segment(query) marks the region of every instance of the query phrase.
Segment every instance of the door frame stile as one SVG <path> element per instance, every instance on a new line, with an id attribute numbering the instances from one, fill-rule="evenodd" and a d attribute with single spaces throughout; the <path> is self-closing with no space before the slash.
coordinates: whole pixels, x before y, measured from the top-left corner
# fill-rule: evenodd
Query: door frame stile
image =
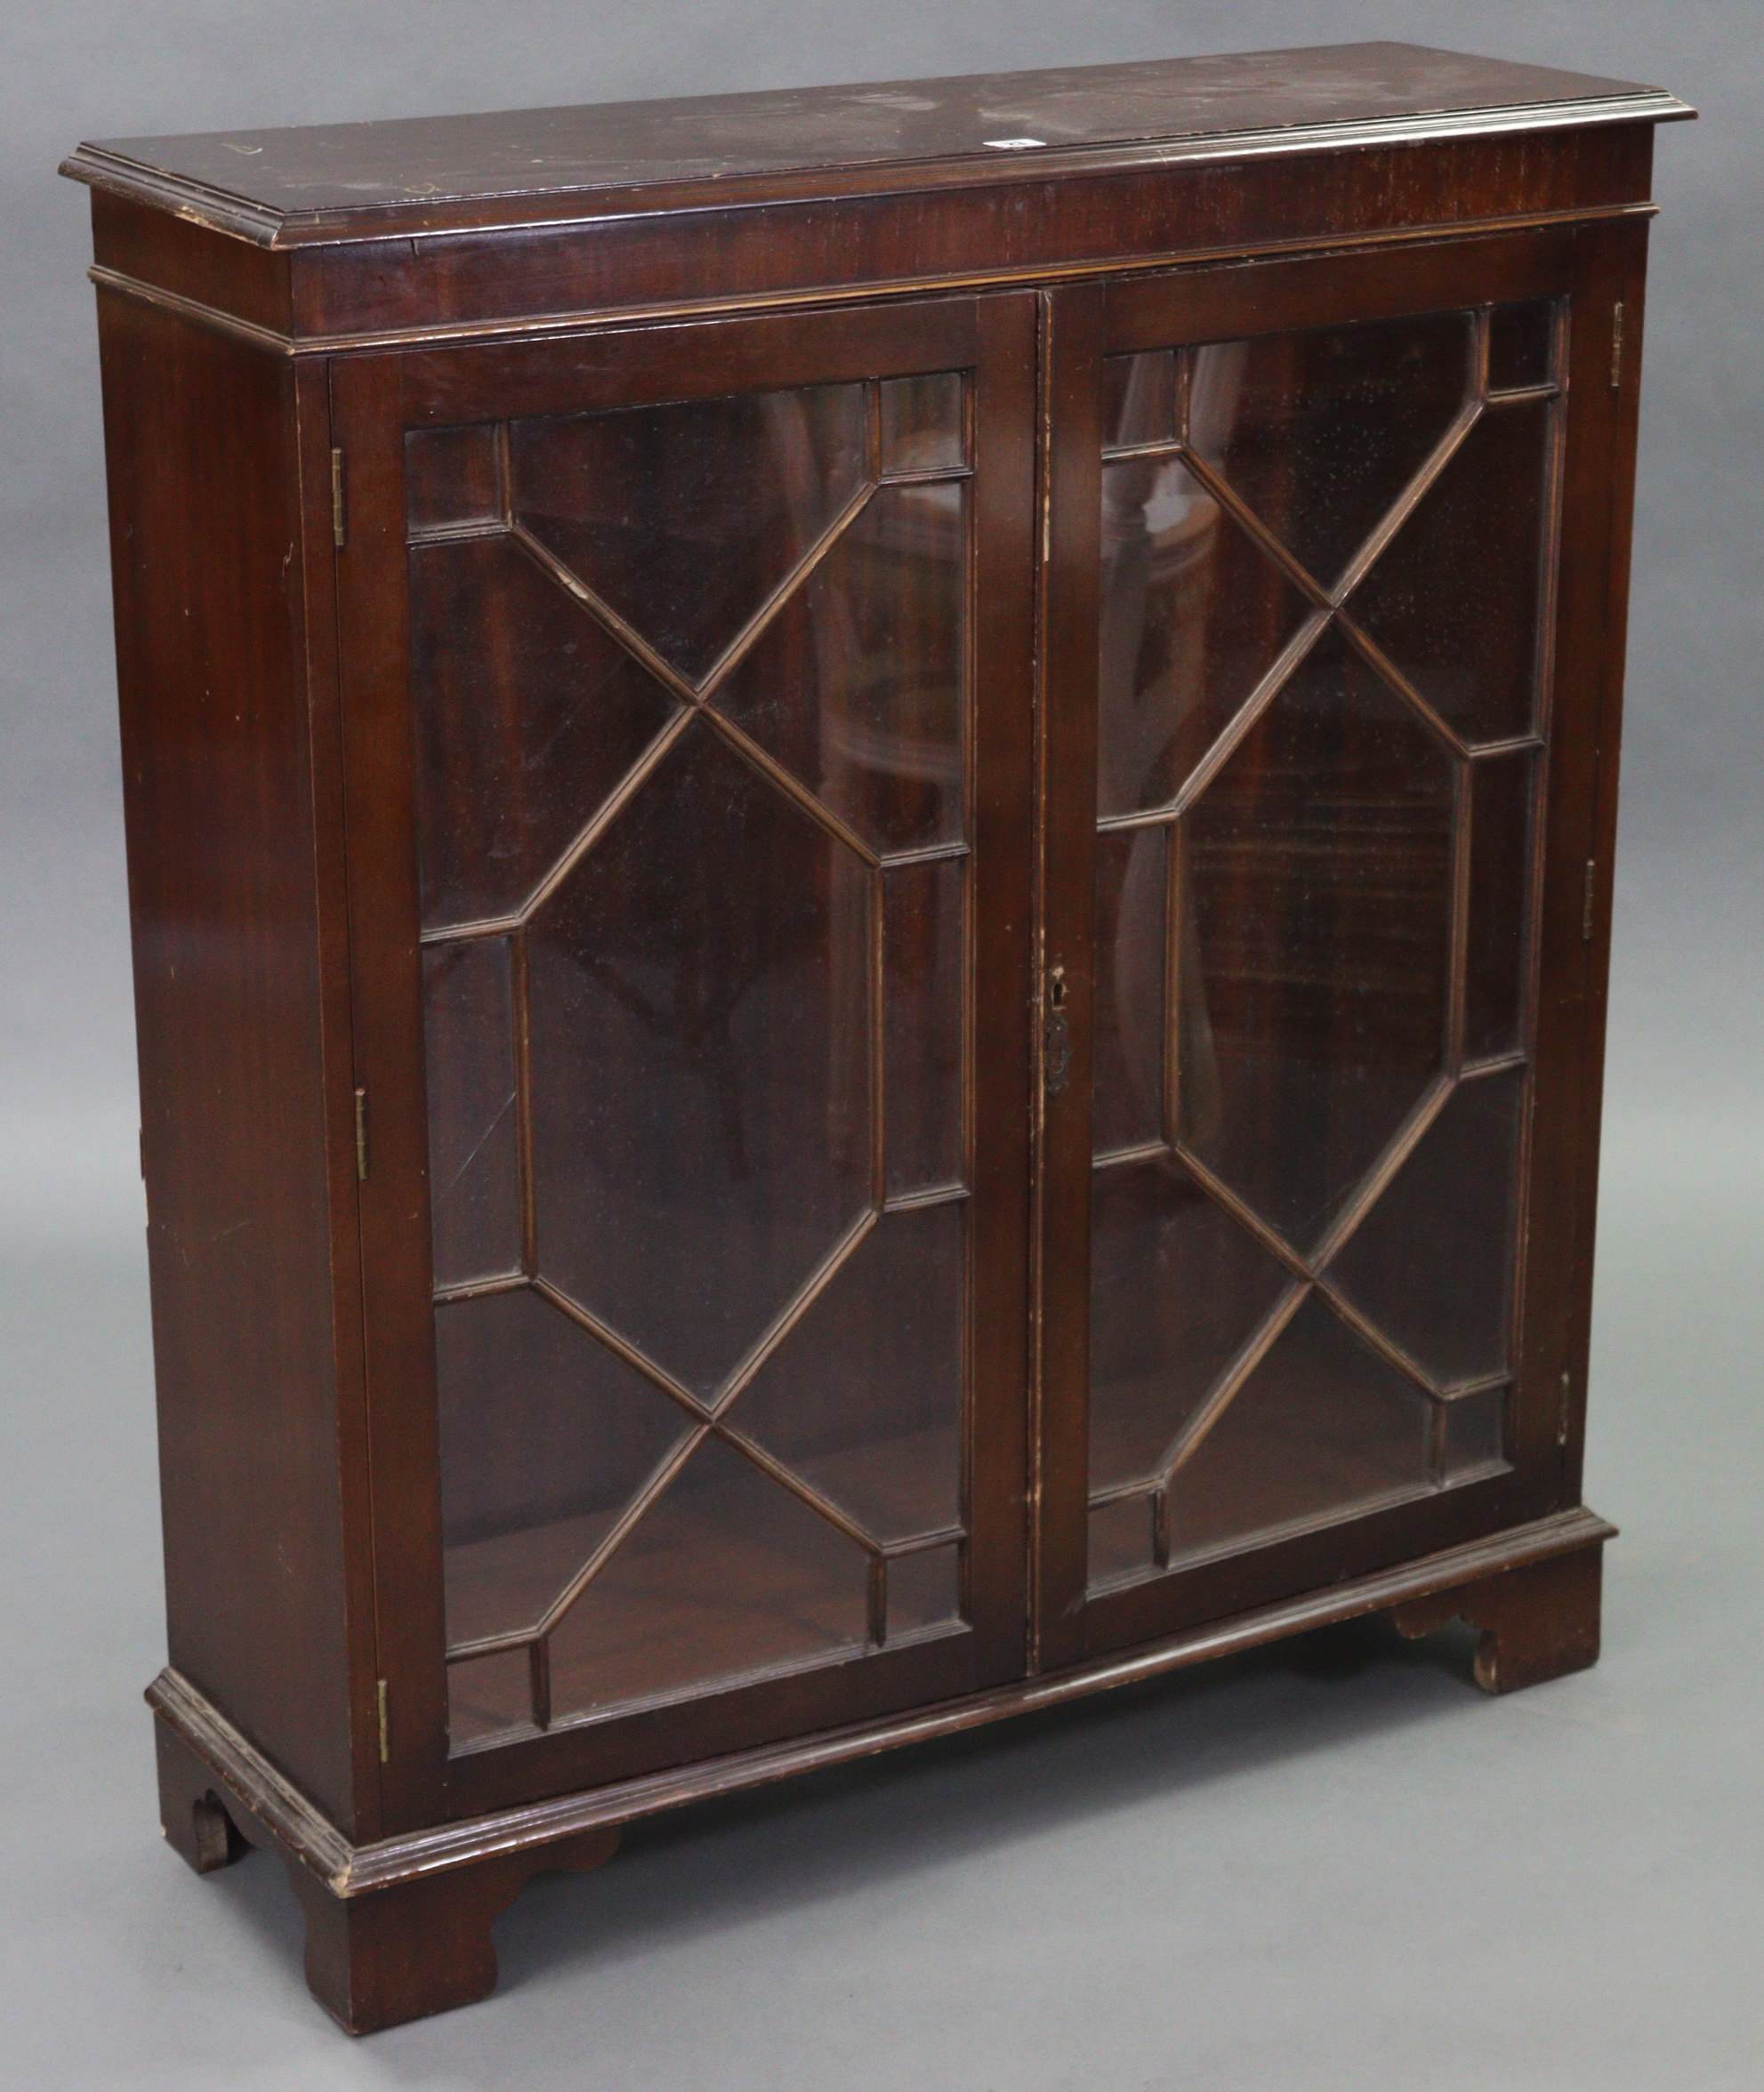
<path id="1" fill-rule="evenodd" d="M 1037 548 L 1036 817 L 1037 1025 L 1035 1091 L 1035 1367 L 1032 1398 L 1031 1670 L 1057 1670 L 1082 1656 L 1087 1567 L 1089 1272 L 1093 927 L 1101 464 L 1099 412 L 1103 290 L 1098 285 L 1042 292 L 1038 427 L 1039 541 Z M 1046 998 L 1057 968 L 1064 988 L 1062 1013 L 1071 1047 L 1063 1074 L 1048 1066 Z"/>
<path id="2" fill-rule="evenodd" d="M 438 1409 L 420 1390 L 434 1387 L 434 1345 L 426 1220 L 427 1128 L 422 1044 L 398 1019 L 401 1006 L 420 991 L 419 909 L 415 849 L 415 768 L 402 695 L 409 687 L 409 626 L 404 563 L 403 356 L 396 351 L 332 363 L 332 444 L 344 454 L 348 505 L 346 541 L 335 548 L 339 680 L 344 756 L 345 836 L 350 865 L 350 960 L 355 1083 L 367 1091 L 372 1164 L 358 1183 L 377 1676 L 386 1686 L 387 1720 L 380 1778 L 388 1830 L 433 1820 L 442 1805 L 447 1744 L 445 1631 L 441 1603 Z"/>

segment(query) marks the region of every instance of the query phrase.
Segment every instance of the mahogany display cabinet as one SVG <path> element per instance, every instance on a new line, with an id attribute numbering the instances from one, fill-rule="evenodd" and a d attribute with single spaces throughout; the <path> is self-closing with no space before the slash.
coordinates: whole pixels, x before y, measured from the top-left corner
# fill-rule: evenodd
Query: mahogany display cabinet
<path id="1" fill-rule="evenodd" d="M 355 2031 L 468 2001 L 495 1983 L 490 1921 L 535 1870 L 603 1861 L 626 1820 L 1365 1613 L 1480 1627 L 1480 1682 L 1502 1691 L 1594 1661 L 1605 1525 L 1579 1501 L 1616 765 L 1653 125 L 1691 112 L 1662 91 L 1391 44 L 979 78 L 82 146 L 65 168 L 93 191 L 171 1655 L 152 1689 L 165 1835 L 198 1870 L 273 1848 L 304 1901 L 311 1987 Z"/>

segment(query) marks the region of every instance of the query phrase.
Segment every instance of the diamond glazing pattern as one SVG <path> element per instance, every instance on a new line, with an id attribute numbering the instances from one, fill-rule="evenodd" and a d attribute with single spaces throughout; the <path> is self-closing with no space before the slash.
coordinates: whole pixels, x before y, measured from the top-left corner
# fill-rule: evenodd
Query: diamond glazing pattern
<path id="1" fill-rule="evenodd" d="M 968 436 L 963 374 L 943 374 L 410 434 L 407 451 L 450 1678 L 455 1745 L 959 1627 L 965 1171 L 961 1100 L 966 861 Z M 785 1550 L 816 1586 L 741 1619 L 710 1615 Z M 711 1668 L 659 1654 L 658 1607 L 718 1650 Z"/>
<path id="2" fill-rule="evenodd" d="M 1529 1084 L 1529 937 L 1547 705 L 1551 531 L 1558 493 L 1562 311 L 1546 303 L 1122 355 L 1105 365 L 1091 1297 L 1091 1584 L 1129 1580 L 1500 1470 L 1515 1303 L 1518 1189 Z"/>

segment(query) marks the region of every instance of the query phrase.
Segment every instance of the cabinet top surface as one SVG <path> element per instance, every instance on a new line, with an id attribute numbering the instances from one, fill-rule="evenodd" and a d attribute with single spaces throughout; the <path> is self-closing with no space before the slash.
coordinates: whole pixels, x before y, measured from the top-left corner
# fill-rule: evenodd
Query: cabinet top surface
<path id="1" fill-rule="evenodd" d="M 1659 120 L 1694 113 L 1659 88 L 1390 43 L 954 77 L 82 144 L 61 171 L 273 246 L 471 226 L 517 225 L 609 212 L 985 180 L 1112 165 L 1132 165 L 1612 121 Z"/>

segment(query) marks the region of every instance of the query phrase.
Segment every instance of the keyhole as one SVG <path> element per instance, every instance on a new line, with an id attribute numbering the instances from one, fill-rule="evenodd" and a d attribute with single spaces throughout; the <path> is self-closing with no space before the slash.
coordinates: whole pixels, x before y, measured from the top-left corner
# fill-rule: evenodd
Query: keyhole
<path id="1" fill-rule="evenodd" d="M 1048 1008 L 1044 1024 L 1044 1057 L 1043 1074 L 1046 1094 L 1058 1098 L 1065 1089 L 1071 1060 L 1071 1051 L 1068 1026 L 1064 1012 L 1066 985 L 1063 966 L 1051 969 L 1047 986 Z"/>

